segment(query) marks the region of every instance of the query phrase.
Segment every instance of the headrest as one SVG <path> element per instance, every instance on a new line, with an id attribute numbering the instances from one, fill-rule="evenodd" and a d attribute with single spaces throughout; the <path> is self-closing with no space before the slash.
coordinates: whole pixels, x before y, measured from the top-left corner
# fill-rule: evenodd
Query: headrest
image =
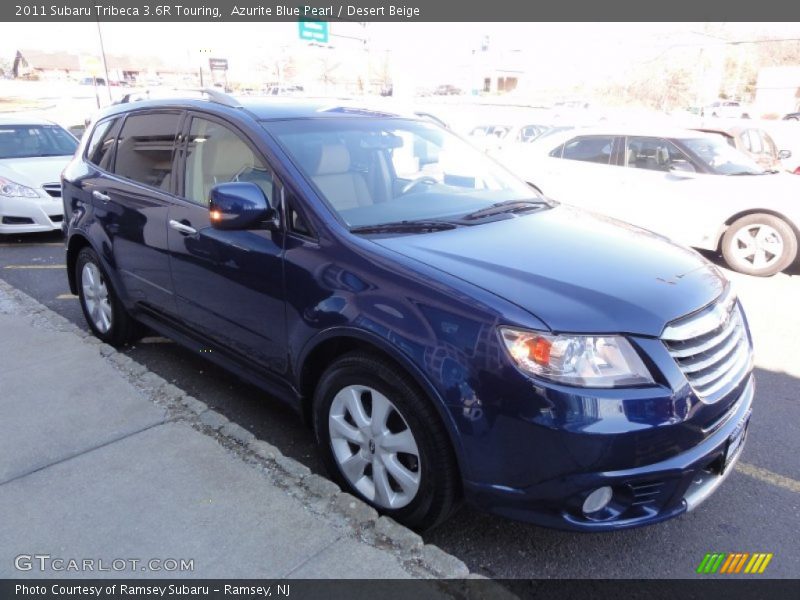
<path id="1" fill-rule="evenodd" d="M 222 138 L 213 145 L 214 151 L 212 157 L 207 154 L 204 157 L 209 172 L 218 176 L 235 174 L 245 169 L 252 169 L 255 164 L 254 156 L 250 148 L 240 140 L 233 138 Z"/>
<path id="2" fill-rule="evenodd" d="M 322 145 L 316 148 L 317 152 L 316 164 L 312 163 L 311 167 L 314 175 L 325 175 L 346 173 L 350 168 L 350 154 L 345 145 L 341 144 L 333 144 L 329 145 Z"/>

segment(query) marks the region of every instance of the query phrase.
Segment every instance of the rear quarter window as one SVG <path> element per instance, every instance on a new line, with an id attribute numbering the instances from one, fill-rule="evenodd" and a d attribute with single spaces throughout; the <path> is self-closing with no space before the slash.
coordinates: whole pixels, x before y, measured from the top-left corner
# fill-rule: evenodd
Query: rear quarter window
<path id="1" fill-rule="evenodd" d="M 102 169 L 107 170 L 111 170 L 113 155 L 113 150 L 114 142 L 118 134 L 121 121 L 120 117 L 99 122 L 96 126 L 87 145 L 86 154 L 86 158 L 89 162 Z"/>

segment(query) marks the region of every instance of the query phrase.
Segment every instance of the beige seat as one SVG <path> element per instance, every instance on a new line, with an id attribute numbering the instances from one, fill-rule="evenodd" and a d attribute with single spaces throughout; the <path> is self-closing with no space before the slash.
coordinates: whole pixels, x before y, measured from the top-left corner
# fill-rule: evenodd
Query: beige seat
<path id="1" fill-rule="evenodd" d="M 350 153 L 343 144 L 331 144 L 315 148 L 317 155 L 315 163 L 310 166 L 313 181 L 331 205 L 338 211 L 372 205 L 373 201 L 365 179 L 361 173 L 349 170 L 351 166 Z"/>

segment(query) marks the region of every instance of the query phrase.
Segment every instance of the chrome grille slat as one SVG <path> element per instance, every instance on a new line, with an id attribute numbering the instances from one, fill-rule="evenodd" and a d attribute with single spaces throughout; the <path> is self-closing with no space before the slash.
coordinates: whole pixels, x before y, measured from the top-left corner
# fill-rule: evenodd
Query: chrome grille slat
<path id="1" fill-rule="evenodd" d="M 740 309 L 734 296 L 729 289 L 716 303 L 695 314 L 678 320 L 666 327 L 661 339 L 695 392 L 701 397 L 712 396 L 734 382 L 750 361 L 750 349 Z"/>

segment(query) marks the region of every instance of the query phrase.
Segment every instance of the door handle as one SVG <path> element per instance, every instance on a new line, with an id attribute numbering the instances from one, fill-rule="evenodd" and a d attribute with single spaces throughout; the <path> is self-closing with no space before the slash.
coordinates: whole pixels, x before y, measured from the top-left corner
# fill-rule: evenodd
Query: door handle
<path id="1" fill-rule="evenodd" d="M 110 201 L 110 196 L 98 190 L 93 190 L 92 193 L 92 197 L 96 200 L 106 203 Z"/>
<path id="2" fill-rule="evenodd" d="M 184 235 L 193 235 L 197 233 L 197 230 L 194 228 L 181 222 L 174 220 L 169 220 L 169 226 L 173 229 Z"/>

